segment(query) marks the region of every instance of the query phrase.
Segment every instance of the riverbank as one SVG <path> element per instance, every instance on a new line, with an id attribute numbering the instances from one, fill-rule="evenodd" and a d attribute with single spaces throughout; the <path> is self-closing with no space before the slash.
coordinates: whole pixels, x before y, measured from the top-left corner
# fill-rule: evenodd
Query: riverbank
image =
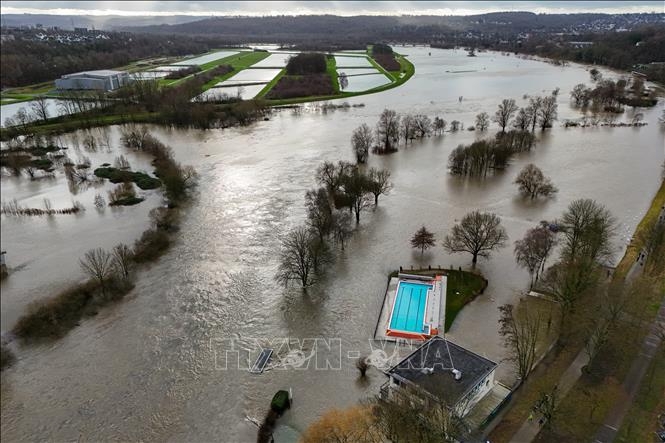
<path id="1" fill-rule="evenodd" d="M 606 339 L 611 344 L 593 365 L 585 371 L 566 396 L 559 400 L 558 412 L 552 428 L 541 430 L 534 440 L 538 442 L 555 442 L 564 439 L 572 441 L 590 441 L 607 413 L 621 398 L 621 382 L 625 377 L 635 356 L 641 350 L 638 345 L 645 333 L 643 328 L 656 314 L 662 292 L 665 270 L 653 269 L 655 274 L 648 275 L 648 281 L 635 283 L 637 287 L 630 293 L 630 303 L 633 309 L 624 308 L 626 317 L 617 319 L 618 326 L 611 329 Z M 564 347 L 556 346 L 537 368 L 513 398 L 513 402 L 501 420 L 488 436 L 491 441 L 506 442 L 510 440 L 525 421 L 542 392 L 550 392 L 559 382 L 560 378 L 579 353 L 583 351 L 589 336 L 587 329 L 582 328 L 573 335 L 569 335 Z M 655 222 L 665 201 L 665 181 L 654 197 L 648 210 L 636 229 L 633 238 L 637 238 Z M 621 286 L 641 247 L 633 242 L 624 255 L 611 280 L 606 283 L 609 289 L 614 285 Z M 584 313 L 576 312 L 574 316 L 581 322 L 587 323 Z M 598 310 L 599 306 L 586 306 L 585 309 Z M 635 311 L 646 314 L 634 319 Z M 665 254 L 662 243 L 660 254 Z"/>

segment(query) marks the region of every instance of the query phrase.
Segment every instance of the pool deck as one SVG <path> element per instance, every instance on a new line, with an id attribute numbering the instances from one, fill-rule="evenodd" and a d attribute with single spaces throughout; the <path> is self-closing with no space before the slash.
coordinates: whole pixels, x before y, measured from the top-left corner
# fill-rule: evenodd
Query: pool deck
<path id="1" fill-rule="evenodd" d="M 374 340 L 383 340 L 395 342 L 399 340 L 404 340 L 403 338 L 388 336 L 385 334 L 390 327 L 391 316 L 400 278 L 396 277 L 392 277 L 389 281 L 375 331 Z M 426 321 L 429 323 L 438 323 L 439 335 L 443 335 L 445 324 L 445 315 L 447 280 L 445 276 L 442 276 L 440 281 L 423 281 L 420 283 L 433 284 L 434 286 L 433 290 L 441 294 L 440 300 L 434 303 L 428 302 L 426 309 Z"/>

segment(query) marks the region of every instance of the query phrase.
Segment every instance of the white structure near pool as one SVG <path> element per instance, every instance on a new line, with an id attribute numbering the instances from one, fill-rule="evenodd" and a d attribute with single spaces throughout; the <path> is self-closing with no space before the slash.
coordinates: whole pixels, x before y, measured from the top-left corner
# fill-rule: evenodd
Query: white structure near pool
<path id="1" fill-rule="evenodd" d="M 424 340 L 443 332 L 445 317 L 447 279 L 445 275 L 428 276 L 404 274 L 401 273 L 391 279 L 388 286 L 376 331 L 375 338 L 391 340 L 403 339 Z"/>

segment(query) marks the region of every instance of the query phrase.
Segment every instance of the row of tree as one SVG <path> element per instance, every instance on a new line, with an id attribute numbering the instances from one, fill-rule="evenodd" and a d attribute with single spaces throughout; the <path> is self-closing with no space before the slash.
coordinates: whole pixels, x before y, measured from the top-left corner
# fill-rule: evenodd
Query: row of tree
<path id="1" fill-rule="evenodd" d="M 359 166 L 341 161 L 336 164 L 326 161 L 316 170 L 316 179 L 321 187 L 307 191 L 305 195 L 305 204 L 307 211 L 307 219 L 306 224 L 290 232 L 283 241 L 279 267 L 275 279 L 286 285 L 292 281 L 298 281 L 304 289 L 315 281 L 315 276 L 322 271 L 322 265 L 328 263 L 333 259 L 329 242 L 337 243 L 343 251 L 345 242 L 353 232 L 352 216 L 358 224 L 362 212 L 373 205 L 378 205 L 379 196 L 388 193 L 392 187 L 389 171 L 371 168 L 367 171 L 361 170 Z"/>
<path id="2" fill-rule="evenodd" d="M 642 79 L 638 78 L 633 79 L 630 83 L 624 79 L 620 79 L 616 81 L 609 79 L 604 79 L 598 74 L 594 77 L 592 72 L 592 79 L 596 78 L 596 86 L 592 89 L 581 83 L 576 85 L 571 92 L 571 97 L 575 106 L 583 108 L 591 107 L 592 109 L 607 112 L 623 112 L 622 105 L 637 106 L 652 106 L 656 104 L 657 100 L 653 92 L 644 97 L 644 83 Z"/>

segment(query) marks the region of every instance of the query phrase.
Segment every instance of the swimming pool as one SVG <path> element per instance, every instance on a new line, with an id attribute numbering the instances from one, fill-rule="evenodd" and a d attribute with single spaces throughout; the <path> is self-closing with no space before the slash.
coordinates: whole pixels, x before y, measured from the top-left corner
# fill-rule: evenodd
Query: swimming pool
<path id="1" fill-rule="evenodd" d="M 400 281 L 393 308 L 390 324 L 390 329 L 411 332 L 419 334 L 428 332 L 424 322 L 424 318 L 427 301 L 427 292 L 433 287 L 429 284 Z"/>

